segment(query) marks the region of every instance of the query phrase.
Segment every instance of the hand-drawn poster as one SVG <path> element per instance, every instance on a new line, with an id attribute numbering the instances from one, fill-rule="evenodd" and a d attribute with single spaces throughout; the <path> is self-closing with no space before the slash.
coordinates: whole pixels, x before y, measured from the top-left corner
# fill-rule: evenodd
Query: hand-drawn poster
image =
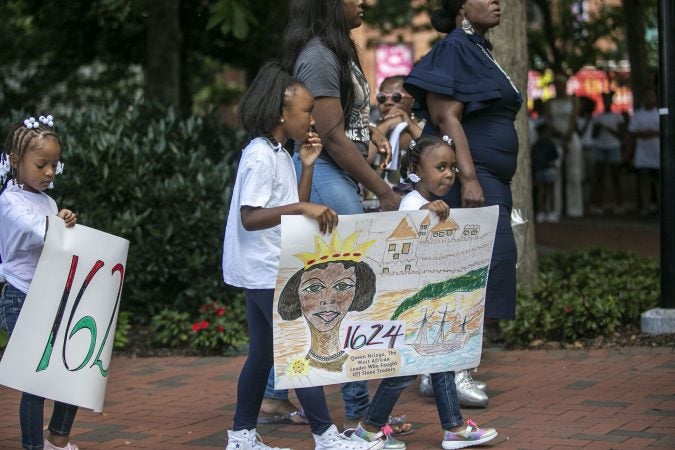
<path id="1" fill-rule="evenodd" d="M 47 398 L 102 412 L 124 276 L 129 241 L 82 225 L 67 229 L 63 221 L 54 216 L 50 218 L 45 244 L 30 288 L 12 335 L 0 363 L 0 384 Z"/>
<path id="2" fill-rule="evenodd" d="M 403 211 L 340 216 L 338 226 L 331 234 L 321 235 L 315 222 L 300 216 L 282 216 L 282 249 L 273 310 L 274 330 L 275 388 L 306 387 L 378 378 L 472 368 L 479 365 L 481 352 L 485 291 L 497 223 L 498 206 L 471 209 L 452 209 L 447 221 L 439 222 L 435 214 L 425 211 Z"/>

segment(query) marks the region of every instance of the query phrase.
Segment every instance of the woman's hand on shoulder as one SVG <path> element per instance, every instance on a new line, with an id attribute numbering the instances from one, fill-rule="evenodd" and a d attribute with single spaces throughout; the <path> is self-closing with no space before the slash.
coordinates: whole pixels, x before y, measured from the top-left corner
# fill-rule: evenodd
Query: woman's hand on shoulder
<path id="1" fill-rule="evenodd" d="M 449 214 L 449 208 L 448 204 L 444 201 L 439 199 L 440 200 L 435 200 L 424 205 L 421 209 L 426 209 L 431 211 L 435 213 L 438 217 L 440 221 L 444 221 L 448 218 Z"/>
<path id="2" fill-rule="evenodd" d="M 62 209 L 58 212 L 57 216 L 64 220 L 67 227 L 72 227 L 76 224 L 77 218 L 75 213 L 67 209 Z"/>
<path id="3" fill-rule="evenodd" d="M 317 221 L 322 234 L 331 233 L 338 223 L 338 216 L 336 212 L 330 208 L 324 205 L 312 203 L 302 203 L 302 215 L 306 217 Z"/>
<path id="4" fill-rule="evenodd" d="M 477 179 L 467 180 L 461 182 L 461 197 L 462 207 L 470 208 L 483 206 L 484 202 L 484 196 L 483 191 Z"/>
<path id="5" fill-rule="evenodd" d="M 312 166 L 321 153 L 323 146 L 320 138 L 318 134 L 314 131 L 309 131 L 306 140 L 301 144 L 299 157 L 303 166 L 303 167 L 307 167 Z"/>

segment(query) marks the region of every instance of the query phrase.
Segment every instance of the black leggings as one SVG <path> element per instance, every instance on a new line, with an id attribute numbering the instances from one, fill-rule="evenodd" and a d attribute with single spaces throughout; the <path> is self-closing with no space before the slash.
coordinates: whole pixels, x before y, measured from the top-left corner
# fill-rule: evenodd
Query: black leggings
<path id="1" fill-rule="evenodd" d="M 255 429 L 267 382 L 268 375 L 273 363 L 272 305 L 273 304 L 274 289 L 245 289 L 249 338 L 249 350 L 247 358 L 239 377 L 237 391 L 237 402 L 233 428 L 234 431 Z M 313 433 L 318 435 L 323 434 L 332 424 L 322 386 L 315 387 L 296 389 L 296 394 L 303 408 Z"/>

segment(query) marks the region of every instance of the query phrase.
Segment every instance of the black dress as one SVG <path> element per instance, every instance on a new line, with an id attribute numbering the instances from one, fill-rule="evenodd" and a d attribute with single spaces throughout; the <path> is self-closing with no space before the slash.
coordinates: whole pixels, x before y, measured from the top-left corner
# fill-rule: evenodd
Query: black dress
<path id="1" fill-rule="evenodd" d="M 459 29 L 455 29 L 435 45 L 415 66 L 405 81 L 404 87 L 426 111 L 426 92 L 449 96 L 464 104 L 462 124 L 469 146 L 477 176 L 485 197 L 485 206 L 498 205 L 500 212 L 487 285 L 485 317 L 508 319 L 515 317 L 516 279 L 516 264 L 517 254 L 510 221 L 512 202 L 510 183 L 516 169 L 518 149 L 518 139 L 514 125 L 515 117 L 522 103 L 522 97 L 509 80 L 491 58 L 486 42 L 478 35 L 470 35 Z M 448 202 L 451 208 L 461 207 L 461 185 L 457 182 L 448 195 Z M 425 133 L 440 134 L 428 119 Z"/>

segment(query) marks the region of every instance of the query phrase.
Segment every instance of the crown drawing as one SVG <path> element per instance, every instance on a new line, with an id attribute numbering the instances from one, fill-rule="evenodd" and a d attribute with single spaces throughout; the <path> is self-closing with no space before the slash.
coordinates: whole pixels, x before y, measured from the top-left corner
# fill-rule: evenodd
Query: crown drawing
<path id="1" fill-rule="evenodd" d="M 304 271 L 317 264 L 336 261 L 351 261 L 360 262 L 365 253 L 377 240 L 372 240 L 358 245 L 356 241 L 360 232 L 356 231 L 350 235 L 343 241 L 335 229 L 332 233 L 330 241 L 328 244 L 319 236 L 315 235 L 314 239 L 315 243 L 315 251 L 295 254 L 294 256 L 304 263 Z"/>

